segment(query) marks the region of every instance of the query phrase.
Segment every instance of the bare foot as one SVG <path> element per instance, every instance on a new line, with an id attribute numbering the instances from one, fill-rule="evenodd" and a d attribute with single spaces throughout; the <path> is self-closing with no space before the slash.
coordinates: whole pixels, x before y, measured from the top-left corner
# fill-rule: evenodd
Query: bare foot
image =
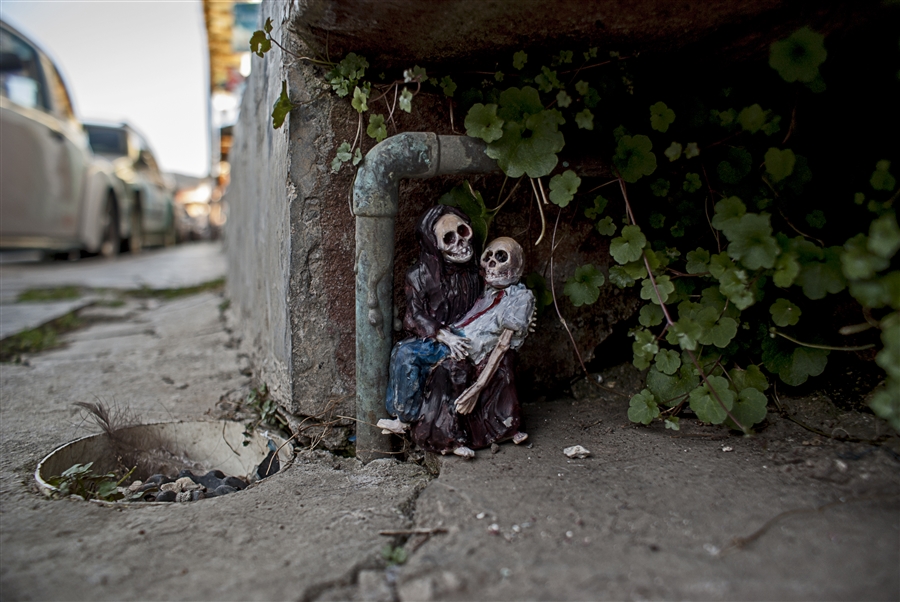
<path id="1" fill-rule="evenodd" d="M 465 459 L 473 459 L 475 456 L 475 452 L 469 448 L 464 446 L 456 448 L 453 452 L 454 454 L 461 457 Z"/>
<path id="2" fill-rule="evenodd" d="M 402 422 L 397 418 L 392 419 L 380 419 L 376 424 L 376 426 L 383 429 L 382 434 L 394 434 L 403 435 L 409 428 L 409 423 Z"/>
<path id="3" fill-rule="evenodd" d="M 514 444 L 518 445 L 524 442 L 528 439 L 528 434 L 523 432 L 517 432 L 513 435 L 512 440 Z"/>

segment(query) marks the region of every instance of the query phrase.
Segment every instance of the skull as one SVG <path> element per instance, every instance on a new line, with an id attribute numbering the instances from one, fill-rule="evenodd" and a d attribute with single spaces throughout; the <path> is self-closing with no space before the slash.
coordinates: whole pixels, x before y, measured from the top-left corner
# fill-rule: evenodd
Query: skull
<path id="1" fill-rule="evenodd" d="M 519 281 L 524 270 L 523 252 L 522 248 L 514 239 L 506 237 L 500 237 L 491 241 L 481 256 L 481 266 L 484 272 L 485 283 L 495 288 L 504 288 Z"/>
<path id="2" fill-rule="evenodd" d="M 452 213 L 444 214 L 436 223 L 434 229 L 438 247 L 447 261 L 460 264 L 469 261 L 473 255 L 471 240 L 473 233 L 471 227 L 458 216 Z"/>

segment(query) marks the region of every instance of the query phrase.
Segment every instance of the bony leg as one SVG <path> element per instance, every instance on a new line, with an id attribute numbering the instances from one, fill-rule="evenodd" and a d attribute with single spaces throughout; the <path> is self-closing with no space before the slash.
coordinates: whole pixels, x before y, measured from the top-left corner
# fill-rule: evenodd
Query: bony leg
<path id="1" fill-rule="evenodd" d="M 411 424 L 403 422 L 398 418 L 391 419 L 380 419 L 376 424 L 377 427 L 382 429 L 383 434 L 392 434 L 404 435 L 409 429 Z"/>

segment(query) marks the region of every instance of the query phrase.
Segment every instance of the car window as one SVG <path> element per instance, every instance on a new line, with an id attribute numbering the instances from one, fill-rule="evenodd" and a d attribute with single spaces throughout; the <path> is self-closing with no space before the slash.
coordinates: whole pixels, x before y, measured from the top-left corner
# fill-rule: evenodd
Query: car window
<path id="1" fill-rule="evenodd" d="M 48 62 L 46 71 L 49 85 L 49 90 L 53 99 L 53 105 L 57 110 L 60 116 L 69 120 L 75 120 L 74 112 L 70 98 L 61 78 L 55 67 Z"/>
<path id="2" fill-rule="evenodd" d="M 94 152 L 100 154 L 106 154 L 120 156 L 125 156 L 128 154 L 127 141 L 127 133 L 123 130 L 115 128 L 91 126 L 86 126 L 90 144 Z"/>
<path id="3" fill-rule="evenodd" d="M 29 44 L 19 37 L 4 29 L 0 29 L 0 94 L 17 104 L 29 108 L 47 110 L 49 106 L 37 52 Z"/>

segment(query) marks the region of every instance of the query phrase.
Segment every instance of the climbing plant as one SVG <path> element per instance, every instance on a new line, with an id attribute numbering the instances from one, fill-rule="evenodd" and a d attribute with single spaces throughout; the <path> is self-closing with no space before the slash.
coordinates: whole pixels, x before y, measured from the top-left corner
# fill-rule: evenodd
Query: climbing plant
<path id="1" fill-rule="evenodd" d="M 341 143 L 331 164 L 333 171 L 361 162 L 361 132 L 378 141 L 385 138 L 396 109 L 411 112 L 414 97 L 428 86 L 464 112 L 465 133 L 481 139 L 506 176 L 530 183 L 543 225 L 537 244 L 546 239 L 546 210 L 575 211 L 595 224 L 592 236 L 607 237 L 612 264 L 607 274 L 592 264 L 577 267 L 559 295 L 538 273 L 526 278 L 543 308 L 564 297 L 575 307 L 594 305 L 604 285 L 634 290 L 645 301 L 632 334 L 633 365 L 646 371 L 645 387 L 629 401 L 628 417 L 644 425 L 658 419 L 677 431 L 681 412 L 688 408 L 702 421 L 749 432 L 767 416 L 767 394 L 776 381 L 795 386 L 823 373 L 832 354 L 879 348 L 874 360 L 886 372 L 885 386 L 871 398 L 871 409 L 900 431 L 900 229 L 897 222 L 897 146 L 873 145 L 844 150 L 839 173 L 817 173 L 828 153 L 803 139 L 803 125 L 828 92 L 823 71 L 829 57 L 823 35 L 805 27 L 770 46 L 768 65 L 746 77 L 713 79 L 686 92 L 648 84 L 644 90 L 637 60 L 614 53 L 564 51 L 535 59 L 521 50 L 494 73 L 430 75 L 418 65 L 403 71 L 402 77 L 369 79 L 367 59 L 350 52 L 338 62 L 311 58 L 326 67 L 325 79 L 337 95 L 348 99 L 360 117 L 355 140 Z M 585 192 L 582 178 L 559 159 L 566 145 L 605 157 L 612 176 Z M 490 210 L 472 186 L 461 186 L 441 200 L 466 210 L 480 239 L 485 240 L 492 220 L 508 199 Z M 854 300 L 859 322 L 845 326 L 822 322 L 824 298 Z M 277 128 L 292 107 L 285 86 L 272 114 Z M 880 331 L 880 339 L 860 345 L 840 344 L 841 335 L 857 335 Z M 261 56 L 272 33 L 269 21 L 250 43 Z M 815 177 L 841 179 L 833 191 L 812 181 Z"/>

